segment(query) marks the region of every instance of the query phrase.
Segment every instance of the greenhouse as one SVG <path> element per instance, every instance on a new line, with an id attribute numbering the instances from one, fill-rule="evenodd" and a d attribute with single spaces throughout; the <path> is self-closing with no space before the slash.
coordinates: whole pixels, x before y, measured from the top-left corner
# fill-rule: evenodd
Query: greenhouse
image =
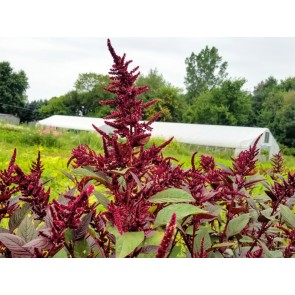
<path id="1" fill-rule="evenodd" d="M 230 148 L 235 149 L 235 156 L 241 151 L 249 148 L 260 135 L 263 134 L 258 143 L 258 147 L 270 157 L 279 152 L 279 146 L 272 134 L 268 128 L 250 127 L 227 126 L 179 123 L 156 122 L 151 126 L 153 127 L 152 136 L 167 139 L 173 136 L 179 142 L 211 147 L 226 148 Z M 113 129 L 104 123 L 104 119 L 100 118 L 69 116 L 55 115 L 38 122 L 38 125 L 68 129 L 92 131 L 94 130 L 92 124 L 101 129 L 107 133 L 112 133 Z"/>

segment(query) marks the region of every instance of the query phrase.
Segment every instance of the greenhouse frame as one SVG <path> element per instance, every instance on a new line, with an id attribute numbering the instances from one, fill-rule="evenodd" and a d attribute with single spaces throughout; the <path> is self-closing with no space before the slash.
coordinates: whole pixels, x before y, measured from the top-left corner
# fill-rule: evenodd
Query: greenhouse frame
<path id="1" fill-rule="evenodd" d="M 258 143 L 258 148 L 266 154 L 270 158 L 280 150 L 279 145 L 268 128 L 231 126 L 196 124 L 178 123 L 158 122 L 154 122 L 152 125 L 152 137 L 155 137 L 167 139 L 173 137 L 178 141 L 184 143 L 193 144 L 201 146 L 221 148 L 230 148 L 235 150 L 235 155 L 239 154 L 241 151 L 249 148 L 262 133 L 262 135 Z M 100 118 L 87 117 L 71 116 L 55 115 L 38 122 L 37 124 L 41 126 L 47 126 L 65 129 L 69 129 L 90 131 L 94 131 L 92 124 L 109 134 L 113 132 L 113 128 L 105 124 L 104 119 Z"/>

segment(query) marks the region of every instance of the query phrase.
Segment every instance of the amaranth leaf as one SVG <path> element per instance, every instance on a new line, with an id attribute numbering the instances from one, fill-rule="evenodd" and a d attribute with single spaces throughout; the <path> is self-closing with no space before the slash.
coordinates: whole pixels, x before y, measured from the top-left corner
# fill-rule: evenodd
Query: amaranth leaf
<path id="1" fill-rule="evenodd" d="M 31 257 L 32 255 L 29 250 L 23 247 L 25 243 L 25 242 L 22 238 L 17 236 L 13 234 L 7 233 L 0 233 L 0 242 L 8 248 L 12 253 L 13 257 Z"/>
<path id="2" fill-rule="evenodd" d="M 240 233 L 246 226 L 248 223 L 250 219 L 250 215 L 248 212 L 247 214 L 243 214 L 237 217 L 236 217 L 229 221 L 228 226 L 226 232 L 226 236 L 229 237 L 233 236 Z"/>
<path id="3" fill-rule="evenodd" d="M 20 237 L 26 242 L 28 242 L 35 238 L 36 238 L 37 234 L 36 229 L 35 231 L 34 223 L 31 217 L 25 216 L 18 229 L 16 234 Z"/>
<path id="4" fill-rule="evenodd" d="M 152 203 L 159 203 L 157 204 L 164 203 L 177 203 L 192 202 L 195 200 L 194 199 L 191 194 L 181 189 L 175 188 L 169 188 L 167 189 L 157 193 L 147 200 Z"/>
<path id="5" fill-rule="evenodd" d="M 19 208 L 14 212 L 9 220 L 9 230 L 12 232 L 20 225 L 23 219 L 29 210 L 30 206 L 30 204 L 29 203 L 25 203 L 21 208 Z"/>

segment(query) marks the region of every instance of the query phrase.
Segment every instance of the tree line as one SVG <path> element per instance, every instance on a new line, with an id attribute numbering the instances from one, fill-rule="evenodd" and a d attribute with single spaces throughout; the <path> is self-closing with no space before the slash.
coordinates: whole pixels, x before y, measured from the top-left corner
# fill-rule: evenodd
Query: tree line
<path id="1" fill-rule="evenodd" d="M 141 95 L 144 102 L 157 98 L 158 102 L 145 113 L 145 118 L 149 119 L 158 112 L 162 111 L 161 121 L 191 123 L 240 126 L 266 127 L 270 129 L 276 138 L 282 145 L 295 148 L 295 76 L 280 81 L 271 76 L 256 85 L 252 93 L 243 89 L 246 79 L 242 78 L 236 79 L 229 77 L 227 70 L 228 62 L 224 61 L 215 47 L 210 48 L 207 46 L 198 53 L 193 52 L 185 59 L 186 73 L 184 78 L 185 90 L 176 87 L 164 79 L 163 75 L 156 69 L 151 69 L 147 75 L 141 75 L 135 83 L 139 86 L 148 85 L 149 91 Z M 35 121 L 53 115 L 66 115 L 103 117 L 109 113 L 109 106 L 100 106 L 99 101 L 113 98 L 111 93 L 102 90 L 110 83 L 108 75 L 93 73 L 80 73 L 74 85 L 74 88 L 67 93 L 47 100 L 41 100 L 29 102 L 25 94 L 28 84 L 28 80 L 24 71 L 14 72 L 9 62 L 0 62 L 0 113 L 9 113 L 18 115 L 22 122 Z"/>

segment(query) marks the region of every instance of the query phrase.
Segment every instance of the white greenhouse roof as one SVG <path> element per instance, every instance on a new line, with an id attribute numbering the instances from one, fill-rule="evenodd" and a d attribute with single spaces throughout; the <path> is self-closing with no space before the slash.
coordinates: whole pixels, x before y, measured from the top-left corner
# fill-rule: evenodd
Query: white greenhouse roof
<path id="1" fill-rule="evenodd" d="M 192 143 L 200 145 L 223 147 L 233 148 L 240 147 L 246 147 L 250 145 L 258 136 L 266 131 L 270 131 L 266 128 L 241 127 L 233 126 L 212 125 L 198 124 L 176 123 L 156 122 L 152 125 L 153 127 L 153 136 L 158 137 L 167 137 L 174 136 L 178 141 L 188 143 Z"/>
<path id="2" fill-rule="evenodd" d="M 93 124 L 98 127 L 103 125 L 105 124 L 103 119 L 99 118 L 84 117 L 74 116 L 55 115 L 39 121 L 38 121 L 37 125 L 42 125 L 46 126 L 62 128 L 67 129 L 82 130 L 89 131 L 93 131 L 94 129 L 92 125 Z"/>
<path id="3" fill-rule="evenodd" d="M 227 126 L 213 125 L 196 124 L 176 123 L 156 122 L 152 124 L 153 129 L 152 136 L 155 137 L 169 138 L 173 136 L 177 141 L 187 143 L 209 146 L 233 148 L 246 148 L 252 144 L 257 139 L 259 135 L 269 131 L 269 139 L 268 146 L 274 146 L 277 151 L 279 147 L 268 128 Z M 67 116 L 55 115 L 38 122 L 39 125 L 43 125 L 68 129 L 83 130 L 94 131 L 92 124 L 108 133 L 111 132 L 112 128 L 104 124 L 104 119 L 100 118 L 85 117 Z M 263 144 L 264 140 L 263 136 L 259 142 Z"/>

